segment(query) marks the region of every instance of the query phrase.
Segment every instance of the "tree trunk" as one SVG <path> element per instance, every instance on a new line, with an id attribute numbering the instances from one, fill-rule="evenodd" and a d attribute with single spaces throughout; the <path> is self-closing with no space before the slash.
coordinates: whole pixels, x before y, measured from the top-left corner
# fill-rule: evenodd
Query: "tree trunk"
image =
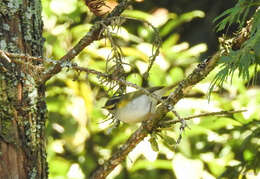
<path id="1" fill-rule="evenodd" d="M 0 54 L 0 179 L 20 179 L 29 178 L 36 179 L 47 178 L 48 169 L 46 160 L 45 141 L 45 123 L 47 110 L 44 99 L 45 95 L 45 89 L 44 85 L 37 85 L 36 81 L 37 75 L 36 69 L 41 64 L 38 62 L 30 62 L 25 59 L 17 64 L 17 59 L 9 59 Z M 41 57 L 43 54 L 43 45 L 42 30 L 43 24 L 41 18 L 41 0 L 0 0 L 0 49 L 4 51 L 20 54 L 26 54 Z M 31 68 L 33 66 L 36 68 Z"/>

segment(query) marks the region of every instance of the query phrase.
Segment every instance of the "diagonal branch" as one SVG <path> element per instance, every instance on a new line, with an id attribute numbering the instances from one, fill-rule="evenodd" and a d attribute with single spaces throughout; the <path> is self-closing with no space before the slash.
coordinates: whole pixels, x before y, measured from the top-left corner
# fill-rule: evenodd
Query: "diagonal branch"
<path id="1" fill-rule="evenodd" d="M 93 179 L 103 179 L 118 165 L 125 159 L 129 152 L 133 150 L 137 144 L 143 140 L 148 134 L 158 127 L 157 125 L 159 121 L 169 110 L 165 105 L 161 105 L 157 110 L 156 116 L 150 117 L 152 118 L 142 123 L 141 127 L 140 127 L 132 134 L 128 140 L 117 152 L 112 155 L 112 157 L 96 170 L 91 177 Z M 216 53 L 212 58 L 206 61 L 200 63 L 187 78 L 179 83 L 176 89 L 170 96 L 167 100 L 173 105 L 177 103 L 183 96 L 187 91 L 188 88 L 197 83 L 206 77 L 214 68 L 217 64 L 217 62 L 220 57 L 220 53 Z"/>
<path id="2" fill-rule="evenodd" d="M 60 72 L 65 65 L 66 67 L 66 62 L 69 62 L 81 52 L 85 47 L 89 45 L 94 41 L 98 40 L 102 37 L 101 35 L 104 29 L 105 28 L 101 25 L 103 24 L 107 25 L 105 26 L 111 25 L 115 18 L 116 17 L 117 17 L 127 8 L 129 4 L 128 0 L 122 0 L 122 2 L 109 14 L 107 18 L 105 18 L 99 22 L 97 22 L 83 38 L 66 54 L 52 67 L 43 75 L 42 79 L 42 83 L 44 83 L 53 76 Z"/>
<path id="3" fill-rule="evenodd" d="M 106 177 L 112 170 L 124 160 L 130 151 L 150 133 L 158 128 L 158 123 L 163 116 L 166 115 L 169 110 L 165 105 L 160 105 L 156 111 L 156 116 L 152 116 L 149 120 L 143 122 L 141 126 L 134 132 L 123 146 L 116 152 L 101 166 L 95 170 L 91 177 L 93 179 L 102 179 Z M 180 82 L 174 92 L 170 95 L 166 101 L 166 103 L 170 104 L 173 106 L 181 99 L 182 99 L 187 92 L 192 88 L 192 86 L 196 84 L 205 78 L 217 65 L 218 60 L 219 60 L 221 55 L 223 54 L 219 51 L 209 59 L 205 61 L 200 63 L 187 78 Z M 248 38 L 248 37 L 242 40 L 237 40 L 232 43 L 232 47 L 240 47 Z M 247 26 L 251 26 L 250 22 Z M 250 30 L 250 27 L 247 28 Z"/>
<path id="4" fill-rule="evenodd" d="M 162 105 L 158 107 L 157 112 L 155 116 L 151 116 L 151 119 L 144 122 L 143 123 L 140 128 L 135 131 L 124 145 L 107 161 L 94 172 L 91 178 L 100 179 L 104 178 L 118 165 L 124 160 L 130 151 L 150 133 L 158 128 L 158 123 L 163 116 L 166 115 L 169 109 L 166 105 Z M 169 104 L 173 106 L 187 93 L 192 86 L 204 79 L 216 66 L 221 54 L 219 51 L 213 57 L 208 60 L 201 62 L 193 71 L 188 77 L 179 83 L 174 92 L 170 95 L 166 101 Z M 63 57 L 61 58 L 60 62 L 56 62 L 53 68 L 44 73 L 42 82 L 44 82 L 50 78 L 54 75 L 60 72 L 63 67 L 66 63 L 76 70 L 80 70 L 85 69 L 82 67 L 74 68 L 70 61 L 86 47 L 89 44 L 98 38 L 99 33 L 102 32 L 102 26 L 98 25 L 94 26 L 86 36 L 72 49 Z M 105 78 L 107 75 L 90 69 L 85 72 L 96 74 L 96 75 L 100 76 L 104 75 Z M 90 36 L 91 32 L 93 35 L 94 31 L 98 35 L 95 37 Z M 237 43 L 244 43 L 239 41 L 234 42 Z M 5 58 L 5 61 L 10 61 L 4 57 L 1 58 Z M 111 14 L 118 9 L 116 8 Z M 10 56 L 6 56 L 13 60 Z M 109 22 L 111 23 L 113 21 L 108 21 Z M 25 56 L 29 58 L 29 56 Z"/>

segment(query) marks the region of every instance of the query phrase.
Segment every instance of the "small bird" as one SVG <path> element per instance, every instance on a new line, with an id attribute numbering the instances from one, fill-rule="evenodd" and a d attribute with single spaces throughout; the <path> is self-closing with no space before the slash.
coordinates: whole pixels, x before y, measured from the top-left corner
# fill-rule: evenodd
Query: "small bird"
<path id="1" fill-rule="evenodd" d="M 156 108 L 157 103 L 158 105 L 158 101 L 152 97 L 146 94 L 142 91 L 141 90 L 137 90 L 137 91 L 132 92 L 124 94 L 125 95 L 117 96 L 113 97 L 107 101 L 104 107 L 106 109 L 113 115 L 115 119 L 117 119 L 126 123 L 136 123 L 141 122 L 147 119 L 148 119 L 149 115 L 151 115 L 155 114 Z M 167 87 L 160 86 L 147 88 L 147 90 L 151 93 L 153 93 L 159 97 L 162 97 L 164 94 L 175 86 L 175 84 Z"/>
<path id="2" fill-rule="evenodd" d="M 86 5 L 87 5 L 91 12 L 92 12 L 97 16 L 102 16 L 100 17 L 104 16 L 109 13 L 113 11 L 112 10 L 118 5 L 118 2 L 115 0 L 85 0 Z"/>

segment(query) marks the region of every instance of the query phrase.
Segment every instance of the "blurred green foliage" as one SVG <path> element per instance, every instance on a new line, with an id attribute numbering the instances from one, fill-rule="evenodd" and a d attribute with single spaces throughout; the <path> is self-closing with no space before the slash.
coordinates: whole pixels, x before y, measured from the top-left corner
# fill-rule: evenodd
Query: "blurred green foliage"
<path id="1" fill-rule="evenodd" d="M 108 178 L 146 178 L 155 179 L 159 178 L 166 179 L 176 178 L 180 179 L 193 178 L 252 178 L 259 173 L 260 159 L 260 112 L 260 93 L 259 86 L 248 86 L 248 82 L 252 76 L 245 81 L 234 75 L 231 85 L 224 82 L 223 88 L 212 90 L 210 103 L 207 95 L 210 84 L 216 74 L 217 69 L 190 91 L 190 96 L 181 100 L 176 106 L 176 110 L 183 116 L 187 116 L 204 112 L 238 109 L 247 109 L 247 112 L 224 117 L 206 117 L 193 119 L 188 122 L 190 129 L 185 130 L 181 143 L 177 147 L 175 142 L 179 134 L 179 125 L 162 131 L 161 136 L 150 136 L 138 145 L 129 155 L 126 160 L 111 173 Z M 107 93 L 108 85 L 100 83 L 100 79 L 94 75 L 65 70 L 47 83 L 47 100 L 49 118 L 47 125 L 48 146 L 47 147 L 50 178 L 57 179 L 69 178 L 73 179 L 88 178 L 98 164 L 102 164 L 119 146 L 125 142 L 138 126 L 122 124 L 111 131 L 111 124 L 105 120 L 109 113 L 101 108 L 112 93 Z M 205 16 L 204 12 L 197 10 L 180 14 L 171 13 L 166 7 L 153 7 L 153 11 L 132 8 L 124 11 L 124 16 L 148 21 L 158 29 L 162 39 L 162 44 L 159 55 L 156 59 L 155 63 L 151 70 L 148 82 L 150 86 L 163 85 L 168 85 L 181 80 L 195 68 L 199 55 L 207 50 L 207 45 L 203 43 L 190 46 L 189 42 L 180 41 L 180 34 L 177 29 L 182 27 L 182 25 L 196 18 L 201 18 Z M 59 59 L 86 33 L 98 18 L 91 14 L 82 1 L 72 0 L 43 0 L 44 37 L 46 38 L 45 48 L 46 56 L 55 59 Z M 125 65 L 124 69 L 127 73 L 127 80 L 138 85 L 142 86 L 142 75 L 149 64 L 155 33 L 147 24 L 134 20 L 128 20 L 116 30 L 114 35 L 124 54 L 124 62 L 131 65 Z M 79 65 L 105 72 L 106 68 L 106 60 L 111 53 L 111 43 L 104 39 L 93 43 L 74 59 Z M 171 113 L 166 118 L 172 118 Z"/>

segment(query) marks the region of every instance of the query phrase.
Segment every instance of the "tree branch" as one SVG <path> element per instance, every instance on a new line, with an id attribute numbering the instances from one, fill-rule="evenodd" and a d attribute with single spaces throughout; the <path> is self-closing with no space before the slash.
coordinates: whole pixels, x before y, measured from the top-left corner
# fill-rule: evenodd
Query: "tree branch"
<path id="1" fill-rule="evenodd" d="M 200 117 L 213 116 L 225 116 L 237 113 L 245 112 L 248 110 L 232 110 L 230 111 L 224 111 L 214 112 L 204 113 L 196 115 L 188 116 L 189 117 L 184 117 L 181 119 L 185 120 L 189 120 Z M 159 124 L 160 128 L 163 128 L 168 127 L 174 124 L 181 122 L 181 120 L 177 119 L 179 120 L 175 120 L 163 121 Z"/>
<path id="2" fill-rule="evenodd" d="M 86 46 L 90 45 L 93 41 L 98 40 L 102 37 L 101 35 L 104 29 L 103 25 L 101 24 L 105 24 L 106 26 L 111 25 L 115 18 L 116 17 L 117 17 L 127 8 L 129 4 L 128 0 L 122 0 L 122 2 L 109 14 L 107 18 L 105 18 L 99 22 L 97 22 L 83 38 L 66 54 L 52 67 L 43 75 L 42 79 L 42 83 L 44 83 L 53 76 L 60 72 L 64 66 L 63 64 L 66 64 L 66 62 L 69 62 L 81 52 Z"/>
<path id="3" fill-rule="evenodd" d="M 150 133 L 154 130 L 159 127 L 158 123 L 162 117 L 166 115 L 169 110 L 166 105 L 162 105 L 157 108 L 156 116 L 152 116 L 149 120 L 143 122 L 141 126 L 134 132 L 123 146 L 116 152 L 101 166 L 95 170 L 91 177 L 93 179 L 102 179 L 106 177 L 115 167 L 123 161 L 131 150 Z M 193 71 L 187 78 L 180 82 L 175 90 L 167 99 L 166 103 L 170 104 L 173 106 L 181 99 L 182 99 L 187 92 L 192 88 L 192 86 L 196 84 L 205 78 L 217 65 L 218 60 L 219 60 L 221 55 L 223 54 L 219 51 L 209 59 L 198 64 L 197 67 Z M 244 36 L 242 40 L 234 40 L 231 46 L 233 48 L 240 48 L 243 43 L 248 40 L 248 36 Z M 250 30 L 251 23 L 248 23 L 246 29 Z M 181 122 L 179 118 L 177 122 Z M 238 36 L 234 38 L 239 38 Z"/>
<path id="4" fill-rule="evenodd" d="M 143 122 L 140 128 L 139 128 L 132 134 L 128 140 L 116 153 L 112 155 L 110 159 L 107 161 L 94 172 L 91 178 L 100 179 L 104 178 L 119 164 L 124 160 L 130 151 L 151 132 L 159 127 L 157 122 L 166 115 L 169 110 L 168 105 L 160 105 L 157 109 L 157 113 L 148 120 Z M 104 73 L 98 72 L 94 70 L 73 65 L 70 61 L 84 49 L 88 45 L 99 38 L 99 35 L 102 31 L 102 25 L 94 25 L 88 34 L 80 40 L 80 42 L 65 55 L 62 57 L 58 63 L 55 60 L 54 66 L 45 73 L 44 71 L 42 83 L 49 79 L 56 74 L 60 72 L 63 67 L 70 67 L 74 69 L 84 71 L 95 74 L 98 76 L 109 77 Z M 171 104 L 173 107 L 192 87 L 192 86 L 204 79 L 216 66 L 221 54 L 219 51 L 213 57 L 209 59 L 198 64 L 197 66 L 189 76 L 178 84 L 174 92 L 170 94 L 166 101 L 167 104 Z M 10 53 L 7 59 L 1 52 L 1 57 L 5 59 L 4 61 L 10 61 L 9 59 L 15 62 L 11 57 Z M 25 58 L 39 60 L 37 57 L 32 57 L 25 55 L 27 56 L 19 56 Z M 241 41 L 237 40 L 235 43 L 240 48 L 242 43 L 246 41 Z M 109 21 L 110 14 L 105 23 L 110 23 L 112 22 L 111 18 Z M 116 12 L 118 8 L 116 8 L 111 14 L 112 15 L 114 11 Z M 112 79 L 115 80 L 121 80 L 119 79 Z M 127 2 L 126 0 L 122 2 Z"/>
<path id="5" fill-rule="evenodd" d="M 141 141 L 151 132 L 158 127 L 158 123 L 161 118 L 166 115 L 169 110 L 166 105 L 162 105 L 158 107 L 157 111 L 155 118 L 154 116 L 150 119 L 142 123 L 141 127 L 135 131 L 125 144 L 107 161 L 94 172 L 91 178 L 96 179 L 102 179 L 106 177 L 116 166 L 122 162 L 130 151 Z M 180 82 L 175 90 L 167 99 L 166 103 L 171 104 L 173 107 L 192 87 L 192 86 L 196 84 L 205 78 L 217 65 L 217 63 L 222 53 L 217 52 L 213 57 L 207 60 L 200 63 L 187 78 Z M 237 41 L 231 45 L 233 46 L 237 46 L 241 47 L 241 44 L 236 43 L 243 43 L 246 41 Z M 180 119 L 177 120 L 180 122 Z"/>
<path id="6" fill-rule="evenodd" d="M 158 123 L 161 118 L 166 115 L 169 110 L 165 105 L 161 105 L 156 112 L 156 116 L 152 116 L 149 120 L 143 122 L 141 126 L 132 134 L 128 140 L 117 152 L 112 155 L 112 157 L 96 170 L 91 177 L 91 179 L 103 179 L 119 164 L 125 159 L 129 152 L 151 132 L 158 127 Z M 208 75 L 210 71 L 214 69 L 221 54 L 216 53 L 212 58 L 206 61 L 200 63 L 187 78 L 180 82 L 175 90 L 170 96 L 167 100 L 172 105 L 176 104 L 183 96 L 188 91 L 187 89 L 193 85 L 197 83 L 203 79 Z"/>

